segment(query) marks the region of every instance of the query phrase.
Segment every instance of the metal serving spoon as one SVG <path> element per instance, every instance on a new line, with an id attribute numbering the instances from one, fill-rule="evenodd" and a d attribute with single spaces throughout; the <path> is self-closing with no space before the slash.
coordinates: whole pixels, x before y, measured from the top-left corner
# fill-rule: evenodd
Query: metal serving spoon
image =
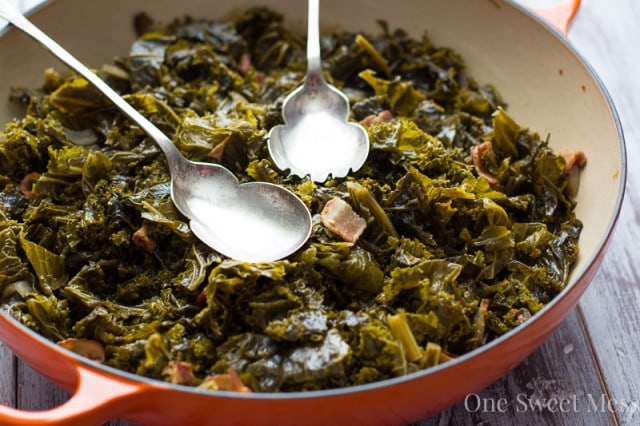
<path id="1" fill-rule="evenodd" d="M 302 177 L 309 175 L 313 181 L 324 182 L 330 175 L 335 178 L 345 176 L 351 171 L 356 171 L 364 164 L 369 152 L 369 136 L 362 126 L 347 121 L 349 110 L 349 101 L 345 95 L 324 80 L 322 73 L 319 28 L 319 0 L 308 0 L 307 72 L 304 83 L 287 96 L 282 107 L 285 124 L 273 127 L 268 136 L 268 147 L 271 157 L 278 168 Z"/>
<path id="2" fill-rule="evenodd" d="M 220 253 L 238 260 L 250 262 L 273 261 L 283 258 L 299 249 L 307 240 L 310 235 L 312 224 L 310 212 L 302 201 L 296 195 L 282 187 L 270 183 L 258 182 L 239 184 L 237 179 L 229 170 L 218 164 L 193 162 L 186 159 L 167 136 L 129 104 L 100 78 L 34 25 L 7 1 L 0 1 L 0 16 L 40 43 L 55 56 L 87 80 L 153 139 L 154 139 L 165 154 L 172 179 L 171 194 L 174 203 L 181 213 L 190 219 L 191 230 L 203 242 Z"/>

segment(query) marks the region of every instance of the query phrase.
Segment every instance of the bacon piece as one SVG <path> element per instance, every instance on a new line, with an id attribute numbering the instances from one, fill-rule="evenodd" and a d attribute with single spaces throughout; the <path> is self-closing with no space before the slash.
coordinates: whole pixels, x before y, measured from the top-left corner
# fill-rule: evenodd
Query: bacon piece
<path id="1" fill-rule="evenodd" d="M 163 369 L 162 374 L 166 381 L 174 384 L 178 384 L 190 386 L 194 384 L 195 378 L 193 373 L 191 364 L 181 361 L 169 361 L 168 365 Z"/>
<path id="2" fill-rule="evenodd" d="M 56 343 L 65 348 L 85 357 L 98 362 L 104 362 L 105 358 L 105 353 L 103 345 L 99 342 L 94 340 L 78 338 L 68 338 Z"/>
<path id="3" fill-rule="evenodd" d="M 146 33 L 154 31 L 156 26 L 154 20 L 147 12 L 141 12 L 134 15 L 133 22 L 133 26 L 138 38 Z"/>
<path id="4" fill-rule="evenodd" d="M 440 363 L 442 363 L 450 361 L 455 360 L 458 356 L 449 352 L 448 352 L 445 350 L 444 349 L 441 353 L 440 359 Z"/>
<path id="5" fill-rule="evenodd" d="M 365 220 L 352 210 L 350 205 L 338 197 L 334 197 L 326 203 L 320 215 L 321 220 L 324 226 L 332 232 L 344 240 L 351 243 L 355 243 L 365 230 L 367 224 Z"/>
<path id="6" fill-rule="evenodd" d="M 478 174 L 486 179 L 494 189 L 503 189 L 497 177 L 489 172 L 485 167 L 482 160 L 485 153 L 488 153 L 491 157 L 495 159 L 495 154 L 493 150 L 492 144 L 490 141 L 486 141 L 476 146 L 472 146 L 470 150 L 470 156 L 467 160 L 467 162 L 474 165 Z"/>
<path id="7" fill-rule="evenodd" d="M 567 190 L 570 195 L 574 196 L 578 193 L 580 172 L 586 165 L 587 159 L 585 154 L 582 150 L 574 151 L 563 149 L 558 152 L 559 156 L 563 157 L 566 163 L 564 174 L 568 177 Z"/>
<path id="8" fill-rule="evenodd" d="M 366 117 L 360 121 L 361 126 L 367 127 L 371 125 L 376 123 L 387 122 L 392 121 L 394 117 L 392 113 L 388 110 L 385 110 L 376 115 L 372 114 Z"/>
<path id="9" fill-rule="evenodd" d="M 565 159 L 566 165 L 565 169 L 565 173 L 569 174 L 575 167 L 581 168 L 585 167 L 587 160 L 586 156 L 584 152 L 580 150 L 576 151 L 570 151 L 566 149 L 561 149 L 557 154 Z"/>
<path id="10" fill-rule="evenodd" d="M 236 370 L 232 365 L 228 370 L 227 374 L 217 374 L 205 377 L 202 382 L 198 387 L 201 388 L 211 390 L 216 390 L 233 391 L 243 393 L 250 393 L 253 391 L 243 383 Z"/>
<path id="11" fill-rule="evenodd" d="M 148 235 L 148 231 L 146 225 L 142 225 L 137 231 L 135 231 L 132 237 L 133 243 L 138 247 L 142 248 L 149 253 L 154 253 L 156 246 L 156 242 Z"/>
<path id="12" fill-rule="evenodd" d="M 207 297 L 203 290 L 196 297 L 194 302 L 196 306 L 202 307 L 206 307 L 207 305 Z"/>
<path id="13" fill-rule="evenodd" d="M 252 63 L 251 56 L 249 53 L 244 53 L 240 56 L 238 64 L 238 70 L 241 75 L 245 76 L 248 74 L 252 67 Z"/>
<path id="14" fill-rule="evenodd" d="M 20 183 L 20 191 L 26 198 L 31 199 L 37 198 L 38 194 L 34 193 L 32 190 L 33 184 L 37 182 L 41 175 L 40 173 L 36 172 L 31 172 L 24 176 Z"/>
<path id="15" fill-rule="evenodd" d="M 490 299 L 483 298 L 480 302 L 476 314 L 474 318 L 474 325 L 476 328 L 475 333 L 475 337 L 477 340 L 477 345 L 481 345 L 485 343 L 486 339 L 485 333 L 486 325 L 486 318 L 490 302 Z"/>
<path id="16" fill-rule="evenodd" d="M 218 162 L 222 162 L 222 159 L 224 154 L 224 150 L 226 143 L 227 139 L 215 145 L 212 149 L 208 154 L 208 157 L 215 159 Z"/>

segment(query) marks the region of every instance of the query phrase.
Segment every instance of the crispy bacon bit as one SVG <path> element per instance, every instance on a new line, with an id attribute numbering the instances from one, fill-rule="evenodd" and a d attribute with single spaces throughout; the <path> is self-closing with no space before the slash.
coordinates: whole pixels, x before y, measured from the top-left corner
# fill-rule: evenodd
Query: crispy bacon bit
<path id="1" fill-rule="evenodd" d="M 486 141 L 476 146 L 472 146 L 470 150 L 470 156 L 467 160 L 467 162 L 474 165 L 478 174 L 486 179 L 494 189 L 501 190 L 502 186 L 497 177 L 492 174 L 485 168 L 482 160 L 485 153 L 489 154 L 493 158 L 495 159 L 495 154 L 493 150 L 492 144 L 490 141 Z"/>
<path id="2" fill-rule="evenodd" d="M 517 324 L 521 324 L 531 318 L 531 314 L 526 308 L 522 308 L 518 310 L 514 309 L 513 308 L 515 319 Z"/>
<path id="3" fill-rule="evenodd" d="M 586 156 L 584 152 L 580 150 L 576 151 L 570 151 L 566 149 L 562 149 L 557 153 L 564 158 L 566 163 L 565 173 L 569 174 L 575 167 L 581 168 L 585 167 L 587 160 Z"/>
<path id="4" fill-rule="evenodd" d="M 70 338 L 57 342 L 57 344 L 82 356 L 98 362 L 104 362 L 105 358 L 105 353 L 104 348 L 101 343 L 93 340 L 78 338 Z"/>
<path id="5" fill-rule="evenodd" d="M 200 307 L 204 307 L 207 306 L 207 297 L 203 290 L 202 292 L 201 292 L 197 295 L 194 304 Z"/>
<path id="6" fill-rule="evenodd" d="M 251 57 L 249 53 L 244 53 L 240 56 L 238 64 L 238 70 L 241 75 L 245 76 L 248 74 L 252 67 L 252 62 Z"/>
<path id="7" fill-rule="evenodd" d="M 352 210 L 350 205 L 338 197 L 334 197 L 326 203 L 320 215 L 322 223 L 331 231 L 346 241 L 351 243 L 355 243 L 365 230 L 367 224 L 365 220 Z"/>
<path id="8" fill-rule="evenodd" d="M 137 231 L 135 231 L 132 237 L 133 243 L 138 247 L 142 248 L 149 253 L 153 253 L 156 248 L 156 243 L 153 239 L 149 237 L 148 232 L 146 225 L 142 225 Z"/>
<path id="9" fill-rule="evenodd" d="M 445 350 L 444 349 L 441 353 L 440 358 L 440 363 L 442 363 L 454 360 L 457 358 L 457 355 L 451 353 Z"/>
<path id="10" fill-rule="evenodd" d="M 367 127 L 373 124 L 387 122 L 391 121 L 394 117 L 392 113 L 388 110 L 385 110 L 376 115 L 373 114 L 366 117 L 360 121 L 361 126 Z"/>
<path id="11" fill-rule="evenodd" d="M 209 390 L 216 390 L 231 391 L 243 393 L 250 393 L 253 391 L 243 383 L 234 366 L 230 366 L 227 374 L 217 374 L 205 377 L 198 387 Z"/>
<path id="12" fill-rule="evenodd" d="M 190 386 L 194 384 L 195 378 L 193 373 L 191 364 L 186 362 L 180 361 L 169 361 L 168 365 L 163 369 L 162 374 L 165 380 L 166 381 L 175 384 L 185 385 Z"/>
<path id="13" fill-rule="evenodd" d="M 219 143 L 211 149 L 211 151 L 206 155 L 211 158 L 212 158 L 218 162 L 221 162 L 224 154 L 224 150 L 226 143 L 227 140 L 223 141 Z"/>
<path id="14" fill-rule="evenodd" d="M 585 154 L 582 150 L 574 151 L 563 149 L 558 152 L 558 154 L 565 159 L 566 164 L 564 174 L 568 177 L 567 188 L 568 193 L 573 196 L 577 194 L 579 186 L 580 170 L 586 166 L 587 159 Z"/>
<path id="15" fill-rule="evenodd" d="M 31 199 L 37 198 L 38 194 L 34 193 L 32 190 L 33 184 L 37 182 L 40 178 L 41 174 L 37 172 L 32 172 L 24 176 L 20 183 L 20 191 L 26 198 Z"/>
<path id="16" fill-rule="evenodd" d="M 476 328 L 475 332 L 475 336 L 479 345 L 484 344 L 485 333 L 486 323 L 486 316 L 488 311 L 490 300 L 485 298 L 482 298 L 479 305 L 474 320 L 474 325 Z"/>
<path id="17" fill-rule="evenodd" d="M 153 18 L 149 14 L 145 12 L 141 12 L 134 15 L 133 22 L 134 29 L 138 37 L 139 37 L 146 33 L 153 31 L 155 28 L 155 22 Z"/>

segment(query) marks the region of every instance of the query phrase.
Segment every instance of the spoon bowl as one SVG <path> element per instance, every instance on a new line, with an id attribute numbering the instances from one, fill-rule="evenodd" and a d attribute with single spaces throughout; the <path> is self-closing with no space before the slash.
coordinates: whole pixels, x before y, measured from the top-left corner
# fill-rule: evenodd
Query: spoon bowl
<path id="1" fill-rule="evenodd" d="M 173 202 L 180 212 L 189 218 L 192 233 L 211 248 L 224 255 L 241 261 L 254 262 L 270 262 L 286 257 L 300 248 L 310 237 L 312 226 L 311 214 L 302 200 L 293 193 L 278 185 L 262 182 L 239 183 L 236 177 L 226 168 L 218 164 L 188 161 L 167 136 L 134 108 L 94 73 L 33 24 L 7 1 L 0 3 L 0 16 L 40 43 L 55 56 L 89 82 L 153 139 L 165 154 L 171 176 L 171 194 Z"/>
<path id="2" fill-rule="evenodd" d="M 177 207 L 186 216 L 191 218 L 190 225 L 192 232 L 206 244 L 229 257 L 250 262 L 274 261 L 285 257 L 304 244 L 310 235 L 311 225 L 311 217 L 306 207 L 296 195 L 275 184 L 263 182 L 251 182 L 239 184 L 235 176 L 222 166 L 206 163 L 185 162 L 186 166 L 178 171 L 180 178 L 174 181 L 172 187 L 172 196 Z"/>
<path id="3" fill-rule="evenodd" d="M 308 0 L 307 72 L 304 83 L 285 98 L 282 109 L 285 124 L 273 127 L 268 136 L 268 148 L 273 161 L 282 170 L 289 170 L 291 174 L 302 177 L 309 176 L 313 181 L 324 182 L 330 175 L 334 178 L 345 177 L 351 172 L 360 169 L 366 160 L 369 150 L 369 141 L 367 131 L 357 123 L 348 122 L 349 108 L 348 98 L 336 88 L 326 82 L 322 74 L 319 34 L 319 0 Z"/>

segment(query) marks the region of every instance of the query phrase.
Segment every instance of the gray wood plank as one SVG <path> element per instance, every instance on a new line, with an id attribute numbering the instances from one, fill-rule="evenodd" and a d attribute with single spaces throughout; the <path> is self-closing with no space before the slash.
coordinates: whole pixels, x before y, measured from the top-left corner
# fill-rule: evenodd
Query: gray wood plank
<path id="1" fill-rule="evenodd" d="M 6 346 L 0 343 L 0 404 L 14 407 L 16 403 L 16 361 L 14 356 Z"/>
<path id="2" fill-rule="evenodd" d="M 42 410 L 54 407 L 60 405 L 68 399 L 68 394 L 50 382 L 35 371 L 25 363 L 19 361 L 17 371 L 17 399 L 16 403 L 18 407 L 24 410 Z"/>
<path id="3" fill-rule="evenodd" d="M 20 360 L 17 361 L 17 406 L 24 410 L 45 410 L 62 404 L 68 400 L 70 395 L 65 391 L 53 384 Z M 104 426 L 137 426 L 132 423 L 124 420 L 116 419 L 105 424 Z M 16 389 L 16 386 L 14 382 L 12 389 Z"/>
<path id="4" fill-rule="evenodd" d="M 640 271 L 632 251 L 640 237 L 638 230 L 624 227 L 616 236 L 616 240 L 621 242 L 613 245 L 600 273 L 596 277 L 580 305 L 589 334 L 599 361 L 601 371 L 615 405 L 620 424 L 629 425 L 640 425 L 640 385 L 638 379 L 640 375 L 638 368 L 640 364 L 640 332 L 637 325 L 640 321 L 638 309 L 640 305 L 640 289 L 638 285 Z M 622 218 L 627 219 L 628 214 L 624 214 Z"/>
<path id="5" fill-rule="evenodd" d="M 587 0 L 580 17 L 571 32 L 577 49 L 586 56 L 607 87 L 619 112 L 626 139 L 629 169 L 626 198 L 611 246 L 600 270 L 580 303 L 580 308 L 599 363 L 603 377 L 608 387 L 620 424 L 627 425 L 640 424 L 640 347 L 640 266 L 637 249 L 640 238 L 640 195 L 637 189 L 640 182 L 640 171 L 636 165 L 640 158 L 640 81 L 637 77 L 640 72 L 640 58 L 637 47 L 640 43 L 640 30 L 635 19 L 624 19 L 629 16 L 640 17 L 640 3 L 633 0 L 618 0 L 614 2 Z"/>
<path id="6" fill-rule="evenodd" d="M 480 392 L 468 395 L 464 400 L 453 407 L 418 423 L 414 426 L 471 425 L 479 425 L 506 426 L 524 424 L 533 426 L 554 425 L 602 425 L 615 424 L 615 417 L 606 404 L 609 398 L 605 387 L 600 380 L 598 366 L 591 351 L 590 343 L 581 326 L 581 318 L 578 311 L 574 310 L 567 319 L 542 346 L 512 372 Z"/>

